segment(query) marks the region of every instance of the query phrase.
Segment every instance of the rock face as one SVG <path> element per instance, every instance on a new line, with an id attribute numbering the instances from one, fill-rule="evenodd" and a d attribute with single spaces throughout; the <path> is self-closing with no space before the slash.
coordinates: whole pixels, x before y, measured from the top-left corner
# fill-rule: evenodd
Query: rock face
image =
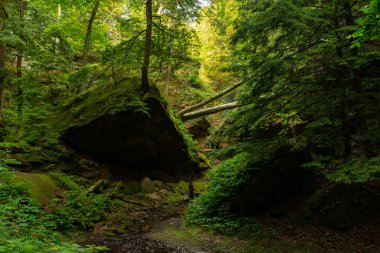
<path id="1" fill-rule="evenodd" d="M 149 110 L 149 115 L 143 112 L 128 110 L 102 116 L 84 125 L 68 129 L 63 136 L 63 140 L 70 146 L 81 152 L 90 156 L 96 160 L 126 168 L 126 170 L 139 170 L 144 169 L 170 172 L 179 171 L 184 172 L 198 169 L 197 163 L 190 158 L 189 153 L 182 137 L 169 116 L 166 110 L 159 100 L 155 98 L 149 98 L 145 101 Z"/>

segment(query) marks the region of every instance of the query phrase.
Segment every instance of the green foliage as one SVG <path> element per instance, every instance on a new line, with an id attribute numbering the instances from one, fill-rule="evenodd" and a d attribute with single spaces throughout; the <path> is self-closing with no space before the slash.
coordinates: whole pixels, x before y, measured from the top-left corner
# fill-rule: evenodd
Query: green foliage
<path id="1" fill-rule="evenodd" d="M 104 195 L 100 194 L 87 194 L 83 191 L 73 190 L 65 192 L 65 199 L 63 200 L 57 199 L 51 204 L 49 208 L 53 210 L 48 216 L 47 214 L 48 220 L 55 221 L 55 223 L 51 226 L 55 229 L 60 230 L 64 230 L 71 229 L 78 226 L 84 229 L 88 229 L 92 227 L 95 222 L 99 221 L 104 217 L 106 212 L 109 211 L 109 201 Z"/>
<path id="2" fill-rule="evenodd" d="M 76 177 L 67 175 L 63 173 L 55 172 L 51 172 L 47 174 L 53 179 L 62 187 L 68 190 L 84 190 L 84 188 L 82 187 L 77 183 L 73 180 L 77 179 Z"/>
<path id="3" fill-rule="evenodd" d="M 307 1 L 285 0 L 281 1 L 241 0 L 238 4 L 239 8 L 233 33 L 230 37 L 234 46 L 233 50 L 231 68 L 237 71 L 244 71 L 248 77 L 247 83 L 238 95 L 239 100 L 250 104 L 227 115 L 224 128 L 219 135 L 226 139 L 237 140 L 241 142 L 252 139 L 262 142 L 272 139 L 285 138 L 294 150 L 307 150 L 315 156 L 313 160 L 303 166 L 326 173 L 333 168 L 338 168 L 336 174 L 340 181 L 363 181 L 377 178 L 374 166 L 367 166 L 367 162 L 379 154 L 380 134 L 379 124 L 380 114 L 376 107 L 378 103 L 378 78 L 380 73 L 377 67 L 379 59 L 379 45 L 373 42 L 378 39 L 378 1 Z M 214 153 L 220 158 L 229 157 L 239 152 L 247 152 L 250 145 L 238 145 Z M 356 48 L 354 43 L 363 42 L 361 47 Z M 343 179 L 347 174 L 352 174 L 352 179 Z M 215 27 L 224 26 L 216 23 Z M 220 8 L 216 3 L 214 9 Z M 222 10 L 219 15 L 224 15 Z"/>
<path id="4" fill-rule="evenodd" d="M 189 207 L 186 214 L 186 220 L 188 224 L 198 225 L 222 232 L 231 232 L 251 229 L 256 227 L 252 219 L 239 218 L 230 216 L 228 202 L 236 193 L 239 188 L 247 179 L 244 175 L 244 172 L 251 160 L 250 154 L 243 153 L 233 157 L 232 159 L 222 162 L 216 169 L 208 174 L 209 183 L 205 192 L 192 202 Z"/>
<path id="5" fill-rule="evenodd" d="M 331 180 L 340 183 L 350 183 L 367 182 L 373 180 L 380 179 L 380 156 L 378 156 L 368 159 L 354 159 L 342 164 L 338 166 L 336 172 L 329 174 L 328 177 Z"/>
<path id="6" fill-rule="evenodd" d="M 1 177 L 0 187 L 0 252 L 74 252 L 94 252 L 103 248 L 90 246 L 84 247 L 77 244 L 71 243 L 55 229 L 62 220 L 52 219 L 50 215 L 44 213 L 30 197 L 28 192 L 24 186 L 13 182 L 14 173 L 5 167 L 0 166 L 0 179 Z"/>
<path id="7" fill-rule="evenodd" d="M 378 40 L 380 37 L 380 6 L 378 0 L 370 0 L 369 5 L 365 6 L 363 10 L 365 16 L 356 20 L 360 28 L 352 34 L 349 38 L 354 38 L 352 45 L 352 47 L 360 47 L 360 44 L 364 42 L 369 42 Z"/>

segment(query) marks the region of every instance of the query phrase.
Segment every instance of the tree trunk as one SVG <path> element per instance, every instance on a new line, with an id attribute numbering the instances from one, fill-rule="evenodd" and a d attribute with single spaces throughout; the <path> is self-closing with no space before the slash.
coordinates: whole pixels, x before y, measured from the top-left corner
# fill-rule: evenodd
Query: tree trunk
<path id="1" fill-rule="evenodd" d="M 6 46 L 4 42 L 0 42 L 0 126 L 2 123 L 2 119 L 4 103 L 4 98 L 5 82 L 5 78 L 6 72 L 5 68 L 6 56 Z M 1 20 L 3 21 L 0 21 L 0 32 L 2 32 L 5 26 L 5 20 Z"/>
<path id="2" fill-rule="evenodd" d="M 25 40 L 24 34 L 25 18 L 24 20 L 25 12 L 25 4 L 24 0 L 19 0 L 19 11 L 20 25 L 19 36 L 21 41 Z M 18 77 L 22 77 L 23 73 L 22 72 L 22 66 L 24 51 L 24 47 L 25 46 L 21 45 L 18 51 L 16 67 L 16 76 Z M 18 110 L 22 115 L 23 99 L 23 91 L 21 85 L 22 84 L 19 84 L 17 93 L 17 97 L 19 101 L 18 106 Z"/>
<path id="3" fill-rule="evenodd" d="M 5 81 L 6 69 L 5 71 L 6 57 L 6 46 L 5 42 L 1 41 L 0 42 L 0 125 L 2 125 L 2 121 L 4 102 Z M 6 20 L 8 16 L 6 12 L 7 2 L 7 1 L 2 0 L 4 1 L 0 1 L 0 34 L 5 30 Z"/>
<path id="4" fill-rule="evenodd" d="M 83 56 L 83 63 L 85 66 L 88 62 L 88 55 L 89 53 L 91 36 L 93 24 L 99 7 L 100 5 L 100 0 L 96 0 L 94 7 L 92 11 L 91 17 L 89 21 L 87 30 L 85 42 Z"/>
<path id="5" fill-rule="evenodd" d="M 166 78 L 166 79 L 164 87 L 164 93 L 165 93 L 167 97 L 169 93 L 169 87 L 171 75 L 172 69 L 172 64 L 173 63 L 169 62 L 167 67 Z"/>
<path id="6" fill-rule="evenodd" d="M 201 107 L 212 102 L 213 101 L 229 93 L 239 87 L 245 83 L 244 79 L 243 81 L 239 82 L 235 84 L 231 87 L 226 89 L 212 97 L 204 101 L 189 107 L 184 109 L 177 113 L 178 116 L 182 116 L 186 113 L 192 111 Z"/>
<path id="7" fill-rule="evenodd" d="M 60 42 L 60 41 L 59 37 L 56 37 L 55 40 L 55 42 L 53 46 L 53 51 L 54 55 L 58 55 L 59 52 L 58 51 L 59 46 Z M 57 19 L 60 20 L 62 15 L 62 9 L 61 4 L 58 4 L 57 11 Z M 55 57 L 55 61 L 57 62 L 57 57 Z"/>
<path id="8" fill-rule="evenodd" d="M 22 42 L 24 39 L 24 22 L 25 8 L 25 4 L 24 0 L 19 0 L 19 12 L 20 24 L 19 37 Z M 17 77 L 22 77 L 22 64 L 24 49 L 23 51 L 23 46 L 20 46 L 19 51 L 17 57 L 16 69 L 16 73 Z"/>
<path id="9" fill-rule="evenodd" d="M 185 121 L 197 118 L 204 116 L 214 114 L 223 111 L 232 109 L 246 105 L 238 102 L 231 102 L 233 103 L 229 103 L 213 107 L 199 110 L 197 111 L 187 113 L 181 116 L 181 118 L 184 122 Z"/>
<path id="10" fill-rule="evenodd" d="M 149 67 L 150 56 L 151 46 L 152 26 L 152 0 L 146 0 L 146 32 L 145 43 L 144 56 L 144 60 L 142 68 L 142 90 L 144 91 L 148 91 L 150 86 L 149 83 L 148 75 Z"/>
<path id="11" fill-rule="evenodd" d="M 347 159 L 350 157 L 352 152 L 351 147 L 351 132 L 349 119 L 348 112 L 349 111 L 347 98 L 346 75 L 348 71 L 344 66 L 338 66 L 335 72 L 336 76 L 336 80 L 335 81 L 338 89 L 341 89 L 342 93 L 342 99 L 340 107 L 341 132 L 342 142 L 343 142 L 342 149 L 342 158 Z M 343 54 L 342 37 L 338 30 L 342 27 L 339 22 L 339 12 L 338 5 L 336 5 L 335 10 L 336 15 L 334 18 L 334 23 L 336 32 L 336 36 L 338 45 L 336 47 L 336 55 L 338 59 L 343 59 Z"/>

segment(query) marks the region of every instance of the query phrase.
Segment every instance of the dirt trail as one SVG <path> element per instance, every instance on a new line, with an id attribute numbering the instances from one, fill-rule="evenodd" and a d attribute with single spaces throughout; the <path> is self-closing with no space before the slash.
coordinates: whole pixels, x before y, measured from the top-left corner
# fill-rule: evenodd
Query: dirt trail
<path id="1" fill-rule="evenodd" d="M 152 239 L 147 236 L 143 234 L 120 234 L 122 235 L 110 236 L 95 235 L 88 239 L 94 244 L 107 246 L 110 250 L 106 252 L 123 253 L 192 253 L 188 249 L 179 246 L 175 247 L 168 245 L 164 242 Z"/>
<path id="2" fill-rule="evenodd" d="M 88 244 L 103 246 L 107 246 L 109 250 L 104 252 L 121 253 L 200 253 L 202 252 L 190 250 L 182 245 L 178 246 L 170 245 L 165 242 L 156 239 L 149 235 L 153 228 L 174 217 L 179 217 L 179 214 L 170 210 L 149 206 L 135 213 L 135 217 L 133 218 L 131 223 L 123 234 L 109 235 L 105 233 L 98 233 L 94 232 L 88 235 L 85 243 Z"/>

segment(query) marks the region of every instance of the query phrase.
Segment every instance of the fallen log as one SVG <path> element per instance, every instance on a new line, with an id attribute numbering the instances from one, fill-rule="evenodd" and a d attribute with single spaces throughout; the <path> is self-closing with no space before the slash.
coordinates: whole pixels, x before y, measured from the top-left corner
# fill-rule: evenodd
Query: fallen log
<path id="1" fill-rule="evenodd" d="M 181 116 L 181 118 L 184 122 L 185 121 L 208 115 L 213 114 L 226 110 L 232 109 L 246 105 L 238 102 L 232 102 L 230 103 L 229 103 L 213 107 L 199 110 L 197 111 L 187 113 Z"/>
<path id="2" fill-rule="evenodd" d="M 189 107 L 182 110 L 177 113 L 177 115 L 181 117 L 185 115 L 185 113 L 187 113 L 199 108 L 205 105 L 210 103 L 215 100 L 225 95 L 239 87 L 245 83 L 245 79 L 241 81 L 228 88 L 204 101 L 201 102 Z"/>

